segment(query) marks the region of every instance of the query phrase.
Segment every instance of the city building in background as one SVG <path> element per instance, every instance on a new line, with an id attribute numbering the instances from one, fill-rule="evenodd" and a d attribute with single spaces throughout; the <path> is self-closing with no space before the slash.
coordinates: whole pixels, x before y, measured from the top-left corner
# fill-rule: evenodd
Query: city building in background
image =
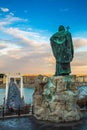
<path id="1" fill-rule="evenodd" d="M 0 85 L 5 84 L 6 84 L 6 75 L 1 73 L 0 76 Z"/>
<path id="2" fill-rule="evenodd" d="M 26 87 L 30 87 L 30 88 L 34 87 L 34 83 L 36 78 L 37 78 L 38 75 L 22 74 L 23 78 L 23 86 Z M 84 83 L 84 86 L 87 82 L 87 75 L 76 75 L 76 82 L 81 83 L 81 84 Z M 4 73 L 0 73 L 0 87 L 3 87 L 1 88 L 6 87 L 6 74 Z M 16 80 L 17 84 L 21 81 L 17 78 Z M 48 77 L 50 77 L 49 75 Z"/>
<path id="3" fill-rule="evenodd" d="M 24 87 L 34 87 L 34 82 L 37 76 L 38 75 L 31 75 L 27 74 L 23 75 L 22 73 L 23 79 L 23 83 Z M 5 87 L 6 85 L 6 74 L 2 73 L 0 73 L 0 87 Z M 16 82 L 19 83 L 19 79 L 17 77 Z"/>

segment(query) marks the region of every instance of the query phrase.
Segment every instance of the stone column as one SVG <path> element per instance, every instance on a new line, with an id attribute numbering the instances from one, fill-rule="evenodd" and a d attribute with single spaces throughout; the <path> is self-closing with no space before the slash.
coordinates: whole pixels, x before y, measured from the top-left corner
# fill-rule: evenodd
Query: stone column
<path id="1" fill-rule="evenodd" d="M 21 77 L 21 99 L 23 96 L 23 77 Z"/>
<path id="2" fill-rule="evenodd" d="M 8 76 L 6 76 L 6 99 L 7 101 L 8 91 L 9 83 Z"/>

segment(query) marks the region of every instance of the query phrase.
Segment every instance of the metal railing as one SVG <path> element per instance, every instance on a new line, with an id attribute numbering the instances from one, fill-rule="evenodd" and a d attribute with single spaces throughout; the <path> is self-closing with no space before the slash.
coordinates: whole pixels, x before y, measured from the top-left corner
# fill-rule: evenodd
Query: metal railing
<path id="1" fill-rule="evenodd" d="M 19 104 L 19 108 L 16 109 L 15 107 L 15 109 L 11 108 L 6 108 L 6 106 L 2 105 L 0 107 L 0 118 L 4 118 L 5 117 L 10 116 L 10 117 L 14 115 L 16 116 L 20 116 L 25 114 L 32 115 L 34 114 L 33 110 L 33 106 L 31 105 L 26 106 L 22 108 L 21 108 Z"/>

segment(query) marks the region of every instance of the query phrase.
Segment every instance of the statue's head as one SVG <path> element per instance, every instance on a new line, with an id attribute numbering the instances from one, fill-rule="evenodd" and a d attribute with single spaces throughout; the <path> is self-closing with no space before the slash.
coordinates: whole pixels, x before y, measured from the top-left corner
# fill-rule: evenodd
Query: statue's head
<path id="1" fill-rule="evenodd" d="M 65 32 L 65 27 L 62 25 L 60 25 L 58 29 L 58 31 L 63 31 L 64 30 Z"/>

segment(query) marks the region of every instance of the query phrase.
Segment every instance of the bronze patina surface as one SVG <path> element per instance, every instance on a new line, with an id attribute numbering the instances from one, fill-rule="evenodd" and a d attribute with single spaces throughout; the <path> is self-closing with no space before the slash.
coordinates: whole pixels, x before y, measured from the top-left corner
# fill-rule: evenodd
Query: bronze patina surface
<path id="1" fill-rule="evenodd" d="M 71 71 L 70 63 L 73 59 L 74 52 L 72 38 L 71 34 L 68 30 L 68 27 L 66 31 L 65 28 L 63 25 L 60 26 L 59 27 L 58 32 L 57 32 L 51 36 L 50 41 L 54 57 L 55 57 L 56 61 L 56 69 L 55 76 L 59 76 L 68 75 L 72 72 Z"/>

